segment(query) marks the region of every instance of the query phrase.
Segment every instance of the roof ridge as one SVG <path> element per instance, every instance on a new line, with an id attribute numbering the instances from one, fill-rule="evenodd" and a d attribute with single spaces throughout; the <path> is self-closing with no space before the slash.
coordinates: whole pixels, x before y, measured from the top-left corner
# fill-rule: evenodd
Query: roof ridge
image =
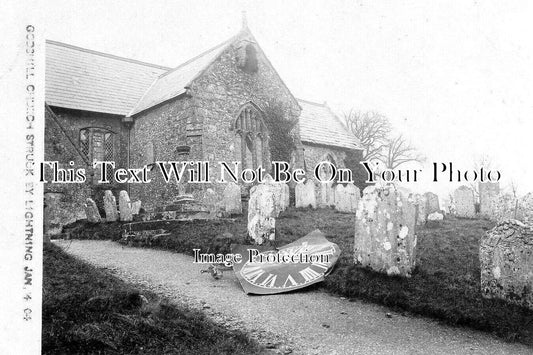
<path id="1" fill-rule="evenodd" d="M 324 107 L 329 107 L 324 103 L 319 103 L 303 99 L 297 98 L 295 99 L 298 101 L 300 101 L 317 106 Z"/>
<path id="2" fill-rule="evenodd" d="M 169 70 L 173 69 L 172 68 L 156 64 L 146 62 L 134 59 L 123 57 L 108 53 L 98 51 L 77 46 L 53 40 L 46 39 L 46 43 L 48 43 L 76 50 L 89 53 L 106 57 L 113 59 L 129 62 L 136 64 L 144 65 L 169 71 Z"/>
<path id="3" fill-rule="evenodd" d="M 161 74 L 158 78 L 161 78 L 191 63 L 209 53 L 223 46 L 234 39 L 237 36 L 232 36 L 224 41 L 209 49 L 193 57 L 173 68 L 171 68 L 167 71 Z"/>

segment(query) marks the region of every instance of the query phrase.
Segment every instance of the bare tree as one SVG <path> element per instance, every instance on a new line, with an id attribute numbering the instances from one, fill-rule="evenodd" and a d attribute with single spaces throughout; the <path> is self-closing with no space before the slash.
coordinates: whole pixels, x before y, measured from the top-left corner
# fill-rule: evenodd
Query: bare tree
<path id="1" fill-rule="evenodd" d="M 361 145 L 363 148 L 363 161 L 381 157 L 382 151 L 386 144 L 392 129 L 391 123 L 387 117 L 376 112 L 370 112 L 364 113 L 353 110 L 344 115 L 345 124 L 348 128 L 360 141 Z"/>
<path id="2" fill-rule="evenodd" d="M 408 142 L 402 134 L 393 137 L 386 140 L 386 144 L 385 144 L 379 157 L 385 164 L 389 169 L 394 169 L 405 163 L 410 162 L 421 162 L 425 160 L 425 159 L 422 155 L 418 153 L 417 149 Z"/>

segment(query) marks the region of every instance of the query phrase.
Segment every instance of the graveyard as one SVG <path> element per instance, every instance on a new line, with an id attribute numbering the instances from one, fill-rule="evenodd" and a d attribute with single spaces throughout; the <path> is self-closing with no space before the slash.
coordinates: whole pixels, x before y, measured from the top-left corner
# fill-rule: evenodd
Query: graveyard
<path id="1" fill-rule="evenodd" d="M 497 224 L 493 221 L 483 218 L 472 218 L 449 216 L 442 220 L 433 221 L 429 220 L 416 226 L 417 241 L 415 258 L 408 278 L 375 271 L 370 267 L 363 267 L 354 263 L 354 227 L 356 219 L 355 213 L 344 213 L 331 208 L 289 207 L 280 213 L 275 222 L 275 245 L 285 245 L 316 229 L 323 231 L 328 240 L 337 244 L 342 252 L 334 270 L 323 282 L 298 292 L 317 290 L 354 300 L 363 300 L 384 305 L 396 311 L 408 314 L 430 317 L 452 325 L 469 327 L 485 331 L 507 340 L 533 344 L 533 311 L 499 299 L 487 299 L 482 296 L 479 250 L 481 238 Z M 229 253 L 231 243 L 246 244 L 255 243 L 248 236 L 248 220 L 246 213 L 225 218 L 186 220 L 161 220 L 150 228 L 164 232 L 156 235 L 139 233 L 135 238 L 125 239 L 123 233 L 124 222 L 94 223 L 78 222 L 63 229 L 73 239 L 111 239 L 132 247 L 162 249 L 193 256 L 193 249 L 211 253 Z M 273 232 L 269 225 L 265 230 L 266 236 Z M 205 274 L 196 277 L 210 277 Z"/>

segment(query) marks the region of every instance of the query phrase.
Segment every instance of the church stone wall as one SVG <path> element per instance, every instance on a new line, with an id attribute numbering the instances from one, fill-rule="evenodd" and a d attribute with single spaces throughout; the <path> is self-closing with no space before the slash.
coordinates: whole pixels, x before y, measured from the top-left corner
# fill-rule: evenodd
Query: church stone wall
<path id="1" fill-rule="evenodd" d="M 117 191 L 123 188 L 118 184 L 105 185 L 96 183 L 93 179 L 94 169 L 86 162 L 93 163 L 87 159 L 83 159 L 80 153 L 79 131 L 84 128 L 102 128 L 115 133 L 114 146 L 115 160 L 118 167 L 125 167 L 127 156 L 127 130 L 122 124 L 118 116 L 51 107 L 52 113 L 45 109 L 45 161 L 58 161 L 61 169 L 76 169 L 83 168 L 86 172 L 86 183 L 51 183 L 51 170 L 46 166 L 45 179 L 49 182 L 44 184 L 45 206 L 45 234 L 56 234 L 60 232 L 63 225 L 85 218 L 84 205 L 87 198 L 91 198 L 96 201 L 103 210 L 103 188 Z M 75 164 L 69 165 L 70 160 Z"/>
<path id="2" fill-rule="evenodd" d="M 136 116 L 134 125 L 131 131 L 130 166 L 136 168 L 141 168 L 145 165 L 152 164 L 156 161 L 194 161 L 202 159 L 202 123 L 197 121 L 190 97 L 185 96 L 174 99 L 143 112 Z M 173 181 L 167 184 L 164 180 L 158 166 L 154 165 L 149 175 L 151 182 L 146 184 L 134 184 L 130 185 L 131 198 L 141 200 L 144 209 L 149 211 L 170 204 L 177 195 L 188 193 L 194 193 L 193 188 L 198 186 L 194 184 L 178 184 Z M 191 150 L 187 153 L 183 151 L 183 147 L 187 147 Z"/>

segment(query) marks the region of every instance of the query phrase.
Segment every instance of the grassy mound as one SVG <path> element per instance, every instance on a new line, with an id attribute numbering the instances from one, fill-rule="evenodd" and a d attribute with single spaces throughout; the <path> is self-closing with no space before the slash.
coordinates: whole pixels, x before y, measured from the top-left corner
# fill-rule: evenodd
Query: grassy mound
<path id="1" fill-rule="evenodd" d="M 253 354 L 261 352 L 259 346 L 242 333 L 225 329 L 211 322 L 203 314 L 170 304 L 157 298 L 155 294 L 145 291 L 141 293 L 129 285 L 99 269 L 93 267 L 69 256 L 56 246 L 48 244 L 44 249 L 43 305 L 42 336 L 42 352 L 46 354 L 98 353 L 115 354 L 161 354 L 165 353 L 186 354 Z"/>

